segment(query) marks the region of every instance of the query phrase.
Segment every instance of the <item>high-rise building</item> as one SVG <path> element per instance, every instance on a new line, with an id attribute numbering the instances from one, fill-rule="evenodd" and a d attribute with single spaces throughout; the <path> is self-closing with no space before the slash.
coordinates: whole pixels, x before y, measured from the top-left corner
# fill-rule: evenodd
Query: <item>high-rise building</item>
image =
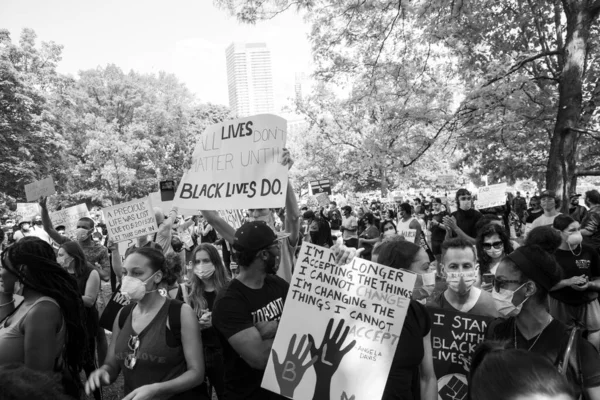
<path id="1" fill-rule="evenodd" d="M 265 43 L 232 43 L 226 50 L 229 102 L 230 108 L 239 117 L 263 113 L 274 113 L 274 99 L 270 51 Z"/>

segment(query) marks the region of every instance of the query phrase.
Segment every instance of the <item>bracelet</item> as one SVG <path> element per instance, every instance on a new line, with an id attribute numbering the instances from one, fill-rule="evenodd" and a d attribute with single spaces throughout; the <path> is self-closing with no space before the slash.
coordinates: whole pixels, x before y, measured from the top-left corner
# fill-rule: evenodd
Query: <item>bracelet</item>
<path id="1" fill-rule="evenodd" d="M 15 299 L 12 299 L 12 300 L 6 303 L 2 304 L 0 304 L 0 307 L 6 306 L 15 302 Z"/>

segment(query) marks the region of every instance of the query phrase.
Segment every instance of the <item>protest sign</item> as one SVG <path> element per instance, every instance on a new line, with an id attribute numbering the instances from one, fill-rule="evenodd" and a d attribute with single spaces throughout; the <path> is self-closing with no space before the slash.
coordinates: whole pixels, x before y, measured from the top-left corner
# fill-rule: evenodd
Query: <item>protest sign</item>
<path id="1" fill-rule="evenodd" d="M 435 308 L 427 308 L 432 320 L 431 334 L 434 368 L 438 382 L 438 393 L 440 399 L 445 400 L 466 399 L 467 387 L 467 377 L 470 369 L 471 357 L 478 344 L 484 341 L 486 328 L 493 318 L 463 313 L 450 310 Z"/>
<path id="2" fill-rule="evenodd" d="M 329 179 L 321 179 L 323 180 L 319 180 L 311 181 L 309 186 L 311 191 L 312 195 L 316 195 L 320 193 L 325 193 L 329 195 L 333 194 L 332 193 L 331 188 L 331 183 Z"/>
<path id="3" fill-rule="evenodd" d="M 209 127 L 202 134 L 193 154 L 191 167 L 186 171 L 177 189 L 173 205 L 183 209 L 217 210 L 259 208 L 277 208 L 285 205 L 288 177 L 288 167 L 281 164 L 286 141 L 287 121 L 279 116 L 263 114 L 223 122 Z"/>
<path id="4" fill-rule="evenodd" d="M 447 175 L 439 175 L 437 178 L 437 185 L 444 187 L 450 187 L 454 185 L 455 183 L 455 179 L 454 175 L 450 175 L 446 174 Z"/>
<path id="5" fill-rule="evenodd" d="M 304 242 L 301 249 L 262 383 L 262 387 L 296 400 L 313 399 L 381 399 L 409 305 L 416 278 L 414 273 L 384 266 L 361 259 L 356 258 L 347 266 L 336 266 L 334 253 L 327 249 Z M 312 345 L 316 354 L 306 351 Z M 310 315 L 310 323 L 305 319 Z"/>
<path id="6" fill-rule="evenodd" d="M 119 242 L 150 234 L 157 231 L 157 222 L 148 197 L 106 208 L 102 210 L 108 231 L 109 237 L 115 242 Z"/>
<path id="7" fill-rule="evenodd" d="M 319 206 L 322 207 L 326 207 L 330 204 L 330 200 L 328 195 L 325 193 L 320 193 L 315 196 Z"/>
<path id="8" fill-rule="evenodd" d="M 491 185 L 479 188 L 477 201 L 476 203 L 478 209 L 483 209 L 493 207 L 504 206 L 506 203 L 506 197 L 507 185 L 508 184 L 504 183 L 499 184 Z"/>
<path id="9" fill-rule="evenodd" d="M 161 199 L 164 202 L 171 201 L 174 199 L 175 191 L 175 183 L 172 179 L 167 181 L 161 181 L 159 185 L 160 189 Z"/>
<path id="10" fill-rule="evenodd" d="M 52 224 L 55 228 L 61 225 L 65 227 L 65 232 L 67 233 L 76 230 L 78 220 L 83 217 L 90 217 L 90 214 L 85 204 L 80 204 L 75 206 L 71 207 L 58 211 L 49 214 Z"/>
<path id="11" fill-rule="evenodd" d="M 242 224 L 244 220 L 244 216 L 241 210 L 219 210 L 218 212 L 222 219 L 223 219 L 232 227 L 237 230 Z"/>
<path id="12" fill-rule="evenodd" d="M 48 196 L 52 195 L 56 193 L 53 178 L 49 177 L 44 179 L 25 185 L 25 189 L 27 201 L 30 202 L 38 201 L 41 196 Z"/>
<path id="13" fill-rule="evenodd" d="M 35 203 L 17 203 L 16 213 L 20 220 L 26 219 L 30 221 L 36 215 L 41 214 L 39 204 Z"/>

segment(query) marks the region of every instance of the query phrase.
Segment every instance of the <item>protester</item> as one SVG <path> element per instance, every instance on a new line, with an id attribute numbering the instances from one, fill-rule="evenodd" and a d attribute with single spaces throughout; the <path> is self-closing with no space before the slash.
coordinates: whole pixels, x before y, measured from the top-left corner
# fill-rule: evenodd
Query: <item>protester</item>
<path id="1" fill-rule="evenodd" d="M 82 299 L 85 310 L 85 318 L 88 341 L 87 352 L 83 369 L 88 377 L 98 366 L 96 360 L 96 338 L 99 326 L 99 318 L 98 311 L 95 305 L 100 288 L 100 278 L 98 273 L 92 266 L 87 263 L 83 251 L 77 242 L 70 241 L 63 244 L 58 251 L 57 260 L 58 264 L 64 268 L 77 282 L 78 289 Z M 102 399 L 101 388 L 94 392 L 94 398 L 98 400 Z"/>
<path id="2" fill-rule="evenodd" d="M 216 331 L 212 324 L 212 314 L 216 297 L 223 290 L 231 278 L 222 261 L 217 249 L 212 244 L 202 243 L 195 248 L 192 255 L 193 268 L 188 274 L 188 282 L 181 284 L 176 298 L 190 305 L 196 314 L 201 329 L 205 360 L 205 374 L 209 381 L 210 385 L 214 389 L 218 399 L 224 399 L 224 367 L 223 350 L 218 338 Z"/>
<path id="3" fill-rule="evenodd" d="M 569 208 L 569 215 L 576 221 L 581 223 L 587 215 L 587 209 L 579 204 L 579 197 L 581 197 L 581 194 L 571 193 L 569 197 L 570 201 Z"/>
<path id="4" fill-rule="evenodd" d="M 548 293 L 561 279 L 559 267 L 552 256 L 538 245 L 525 245 L 504 258 L 498 267 L 494 282 L 493 297 L 499 312 L 504 319 L 498 319 L 488 326 L 486 338 L 494 340 L 506 341 L 509 348 L 523 349 L 542 355 L 555 365 L 562 362 L 572 329 L 551 316 L 547 310 Z M 578 395 L 584 390 L 588 399 L 600 400 L 600 355 L 588 341 L 579 337 L 572 350 L 579 359 L 580 371 L 575 371 L 570 362 L 567 362 L 567 377 Z"/>
<path id="5" fill-rule="evenodd" d="M 468 391 L 470 400 L 539 400 L 543 399 L 566 400 L 575 400 L 574 393 L 566 378 L 543 356 L 520 349 L 506 349 L 506 343 L 488 341 L 478 346 L 473 355 L 469 374 Z"/>
<path id="6" fill-rule="evenodd" d="M 342 226 L 340 226 L 340 232 L 342 233 L 342 237 L 345 246 L 351 247 L 358 248 L 358 221 L 354 215 L 352 215 L 352 207 L 348 206 L 344 206 L 342 209 Z"/>
<path id="7" fill-rule="evenodd" d="M 429 223 L 429 229 L 431 232 L 431 248 L 434 256 L 438 264 L 438 274 L 441 273 L 441 257 L 442 251 L 441 247 L 446 235 L 446 227 L 443 222 L 444 217 L 449 215 L 446 211 L 442 209 L 442 202 L 440 198 L 434 198 L 432 202 L 432 212 L 431 219 Z"/>
<path id="8" fill-rule="evenodd" d="M 48 373 L 56 373 L 66 392 L 71 396 L 78 398 L 82 386 L 79 377 L 79 372 L 85 362 L 88 340 L 85 326 L 84 305 L 75 280 L 57 263 L 54 250 L 48 243 L 36 237 L 28 237 L 21 240 L 9 248 L 2 254 L 0 275 L 2 282 L 3 291 L 0 296 L 1 303 L 0 314 L 0 365 L 20 363 L 32 369 Z M 24 300 L 15 308 L 13 293 L 21 294 Z"/>
<path id="9" fill-rule="evenodd" d="M 364 248 L 364 250 L 361 254 L 362 258 L 369 260 L 371 259 L 371 254 L 374 244 L 380 240 L 380 232 L 374 224 L 374 215 L 370 214 L 366 214 L 364 219 L 366 224 L 366 228 L 364 232 L 359 236 L 358 248 Z"/>
<path id="10" fill-rule="evenodd" d="M 525 223 L 525 227 L 524 236 L 527 236 L 528 232 L 532 229 L 531 226 L 534 220 L 538 218 L 539 216 L 543 215 L 543 209 L 541 208 L 541 204 L 540 200 L 538 196 L 532 196 L 529 203 L 530 208 L 525 211 L 523 217 L 522 222 Z"/>
<path id="11" fill-rule="evenodd" d="M 200 219 L 200 224 L 198 227 L 198 231 L 200 238 L 200 243 L 213 243 L 217 240 L 217 236 L 216 232 L 209 223 L 208 223 L 201 214 Z"/>
<path id="12" fill-rule="evenodd" d="M 331 230 L 329 224 L 311 210 L 304 212 L 303 219 L 307 222 L 308 228 L 308 233 L 307 237 L 309 242 L 319 246 L 329 248 L 333 246 L 333 242 L 331 234 Z"/>
<path id="13" fill-rule="evenodd" d="M 600 193 L 596 190 L 590 190 L 585 193 L 585 202 L 589 209 L 588 213 L 585 219 L 583 220 L 581 232 L 584 239 L 584 244 L 588 245 L 600 253 Z"/>
<path id="14" fill-rule="evenodd" d="M 31 230 L 31 222 L 29 219 L 25 218 L 18 222 L 18 230 L 14 231 L 13 235 L 13 239 L 15 243 L 18 242 L 25 237 L 32 236 L 33 236 L 33 234 Z"/>
<path id="15" fill-rule="evenodd" d="M 51 244 L 52 241 L 50 237 L 43 227 L 43 223 L 41 215 L 35 215 L 32 221 L 32 225 L 30 231 L 31 235 L 34 236 L 38 237 L 43 240 L 50 244 Z"/>
<path id="16" fill-rule="evenodd" d="M 556 196 L 554 192 L 546 190 L 540 194 L 540 201 L 544 214 L 535 219 L 531 225 L 531 229 L 541 226 L 551 226 L 556 216 L 560 214 L 558 210 L 560 206 L 560 199 Z"/>
<path id="17" fill-rule="evenodd" d="M 382 400 L 410 400 L 408 399 L 438 400 L 437 381 L 433 366 L 431 338 L 431 320 L 425 307 L 412 299 L 409 305 L 383 394 Z M 419 274 L 415 286 L 415 294 L 418 290 L 426 295 L 433 288 L 430 283 L 433 276 L 428 272 L 429 264 L 429 259 L 426 253 L 420 246 L 404 241 L 392 241 L 381 245 L 378 258 L 378 263 L 397 269 L 405 269 Z"/>
<path id="18" fill-rule="evenodd" d="M 520 219 L 522 219 L 527 207 L 527 202 L 521 195 L 520 191 L 517 191 L 515 196 L 512 200 L 511 204 L 510 204 L 513 211 L 517 214 Z"/>
<path id="19" fill-rule="evenodd" d="M 327 221 L 330 225 L 331 230 L 331 234 L 335 237 L 334 240 L 338 237 L 340 233 L 340 229 L 342 225 L 342 216 L 340 210 L 337 209 L 337 204 L 335 201 L 331 201 L 327 213 L 321 210 L 321 217 Z"/>
<path id="20" fill-rule="evenodd" d="M 446 280 L 448 288 L 430 301 L 427 302 L 429 306 L 477 315 L 497 317 L 498 313 L 491 295 L 487 292 L 474 286 L 479 276 L 479 268 L 477 261 L 475 248 L 468 241 L 461 238 L 453 238 L 445 241 L 442 245 L 442 257 L 443 271 L 447 276 Z"/>
<path id="21" fill-rule="evenodd" d="M 189 305 L 163 296 L 157 290 L 163 281 L 170 285 L 177 279 L 167 268 L 165 257 L 160 251 L 150 248 L 137 248 L 127 257 L 123 265 L 123 281 L 120 291 L 130 297 L 133 302 L 120 310 L 113 326 L 113 337 L 104 364 L 91 375 L 86 384 L 86 394 L 100 387 L 112 384 L 122 371 L 124 383 L 124 392 L 127 399 L 141 399 L 164 398 L 181 400 L 186 399 L 208 399 L 206 387 L 203 383 L 204 377 L 204 360 L 200 327 L 195 313 Z"/>
<path id="22" fill-rule="evenodd" d="M 579 230 L 579 223 L 569 216 L 560 214 L 556 217 L 552 226 L 560 233 L 561 243 L 554 255 L 562 270 L 562 279 L 550 291 L 549 305 L 551 315 L 558 320 L 568 325 L 575 324 L 588 331 L 588 339 L 596 348 L 600 348 L 600 305 L 598 301 L 598 291 L 600 291 L 600 255 L 592 248 L 582 243 L 582 236 Z"/>
<path id="23" fill-rule="evenodd" d="M 480 218 L 482 218 L 482 214 L 478 211 L 472 208 L 472 197 L 470 192 L 466 189 L 459 189 L 456 194 L 456 200 L 457 210 L 450 215 L 443 218 L 443 222 L 446 227 L 446 237 L 459 237 L 474 245 L 476 241 L 477 232 L 475 227 Z"/>
<path id="24" fill-rule="evenodd" d="M 492 223 L 484 226 L 478 233 L 476 247 L 478 257 L 480 276 L 483 278 L 486 274 L 491 276 L 495 275 L 497 267 L 504 256 L 511 253 L 514 249 L 509 237 L 506 235 L 506 231 L 497 224 Z M 485 290 L 491 291 L 491 279 L 482 285 Z"/>
<path id="25" fill-rule="evenodd" d="M 403 236 L 406 240 L 416 244 L 420 243 L 420 240 L 422 229 L 421 225 L 416 218 L 413 217 L 411 207 L 408 203 L 402 203 L 399 207 L 399 217 L 397 225 L 397 228 L 399 235 Z"/>
<path id="26" fill-rule="evenodd" d="M 393 221 L 384 221 L 381 225 L 381 232 L 382 238 L 387 238 L 391 237 L 399 235 L 398 234 L 397 227 Z"/>

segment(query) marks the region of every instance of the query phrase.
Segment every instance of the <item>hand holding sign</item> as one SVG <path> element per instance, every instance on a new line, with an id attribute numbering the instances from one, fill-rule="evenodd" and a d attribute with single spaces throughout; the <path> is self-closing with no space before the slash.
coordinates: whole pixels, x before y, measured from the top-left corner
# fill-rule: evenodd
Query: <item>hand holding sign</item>
<path id="1" fill-rule="evenodd" d="M 309 341 L 305 349 L 307 335 L 303 335 L 295 352 L 294 349 L 297 335 L 295 333 L 291 339 L 285 359 L 280 362 L 276 351 L 273 348 L 272 353 L 275 371 L 277 379 L 282 395 L 293 398 L 294 391 L 302 379 L 305 373 L 317 360 L 318 356 L 314 355 L 307 363 L 303 365 L 310 353 L 313 343 Z"/>

